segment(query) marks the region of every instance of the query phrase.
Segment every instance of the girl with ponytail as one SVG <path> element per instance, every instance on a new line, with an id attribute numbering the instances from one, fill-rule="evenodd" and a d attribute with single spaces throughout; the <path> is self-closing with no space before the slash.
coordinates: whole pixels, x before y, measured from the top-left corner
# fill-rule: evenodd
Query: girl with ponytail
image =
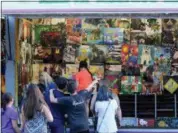
<path id="1" fill-rule="evenodd" d="M 92 83 L 92 75 L 88 68 L 88 65 L 86 60 L 82 61 L 80 61 L 79 66 L 79 71 L 75 76 L 75 78 L 78 84 L 77 92 L 79 92 L 86 89 L 88 86 L 89 85 Z"/>
<path id="2" fill-rule="evenodd" d="M 85 93 L 86 88 L 91 84 L 93 79 L 92 80 L 92 75 L 88 68 L 88 65 L 86 60 L 82 61 L 80 61 L 79 66 L 79 72 L 75 75 L 75 79 L 77 83 L 77 92 L 80 94 Z M 86 106 L 87 115 L 89 116 L 89 100 L 85 102 L 87 103 L 85 104 Z"/>

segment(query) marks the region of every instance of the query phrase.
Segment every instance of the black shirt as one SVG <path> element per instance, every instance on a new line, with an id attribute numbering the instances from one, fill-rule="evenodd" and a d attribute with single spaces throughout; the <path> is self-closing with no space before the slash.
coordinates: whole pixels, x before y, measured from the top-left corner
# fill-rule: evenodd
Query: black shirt
<path id="1" fill-rule="evenodd" d="M 64 105 L 66 112 L 67 110 L 68 118 L 69 126 L 71 131 L 74 132 L 79 132 L 84 131 L 89 129 L 88 120 L 87 114 L 85 106 L 85 103 L 88 98 L 90 98 L 91 92 L 85 91 L 82 92 L 82 93 L 74 95 L 72 95 L 68 97 L 58 98 L 58 103 Z"/>

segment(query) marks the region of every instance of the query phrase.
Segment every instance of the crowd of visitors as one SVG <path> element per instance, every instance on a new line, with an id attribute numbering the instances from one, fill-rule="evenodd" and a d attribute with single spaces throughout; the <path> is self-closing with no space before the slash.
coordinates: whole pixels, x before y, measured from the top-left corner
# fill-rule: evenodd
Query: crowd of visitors
<path id="1" fill-rule="evenodd" d="M 105 79 L 98 78 L 94 78 L 88 69 L 87 62 L 81 60 L 79 67 L 79 72 L 71 79 L 67 79 L 60 76 L 56 76 L 52 78 L 45 72 L 41 72 L 40 77 L 39 84 L 28 83 L 25 88 L 23 93 L 24 97 L 19 107 L 19 111 L 13 106 L 14 100 L 10 93 L 5 93 L 2 95 L 1 110 L 2 124 L 1 129 L 2 133 L 66 133 L 65 126 L 69 127 L 71 133 L 89 133 L 89 112 L 92 112 L 94 119 L 93 120 L 96 127 L 96 132 L 101 133 L 116 133 L 118 129 L 119 123 L 122 119 L 122 115 L 120 106 L 120 102 L 118 96 L 112 93 L 108 83 Z M 20 127 L 18 123 L 20 119 Z"/>

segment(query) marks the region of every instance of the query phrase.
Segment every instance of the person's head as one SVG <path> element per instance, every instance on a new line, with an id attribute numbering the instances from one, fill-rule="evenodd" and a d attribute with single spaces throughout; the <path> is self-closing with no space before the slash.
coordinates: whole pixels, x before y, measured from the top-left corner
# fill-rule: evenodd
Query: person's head
<path id="1" fill-rule="evenodd" d="M 88 69 L 88 65 L 86 61 L 84 60 L 85 61 L 80 61 L 79 66 L 79 71 L 84 68 L 84 69 Z"/>
<path id="2" fill-rule="evenodd" d="M 100 86 L 98 91 L 96 101 L 109 101 L 107 100 L 112 99 L 112 97 L 111 92 L 110 92 L 108 87 L 105 85 L 101 85 L 103 86 Z"/>
<path id="3" fill-rule="evenodd" d="M 50 75 L 46 72 L 42 72 L 40 75 L 39 79 L 39 83 L 44 84 L 47 88 L 47 85 L 53 82 L 53 80 Z"/>
<path id="4" fill-rule="evenodd" d="M 27 92 L 27 95 L 26 102 L 24 103 L 24 107 L 23 107 L 25 118 L 28 120 L 32 119 L 36 111 L 41 111 L 41 106 L 43 102 L 44 104 L 44 98 L 42 94 L 37 85 L 33 84 L 29 84 Z"/>
<path id="5" fill-rule="evenodd" d="M 99 82 L 99 87 L 104 85 L 105 86 L 110 90 L 109 85 L 109 80 L 105 79 L 101 79 Z"/>
<path id="6" fill-rule="evenodd" d="M 5 112 L 6 109 L 6 106 L 9 105 L 13 105 L 14 101 L 13 97 L 11 93 L 5 93 L 2 95 L 2 99 L 1 103 L 3 104 L 1 106 Z"/>
<path id="7" fill-rule="evenodd" d="M 77 86 L 77 82 L 74 80 L 68 80 L 68 82 L 67 89 L 70 94 L 74 94 L 76 91 Z"/>
<path id="8" fill-rule="evenodd" d="M 54 81 L 58 88 L 58 89 L 63 90 L 66 88 L 68 81 L 67 79 L 63 77 L 58 76 L 54 78 Z"/>

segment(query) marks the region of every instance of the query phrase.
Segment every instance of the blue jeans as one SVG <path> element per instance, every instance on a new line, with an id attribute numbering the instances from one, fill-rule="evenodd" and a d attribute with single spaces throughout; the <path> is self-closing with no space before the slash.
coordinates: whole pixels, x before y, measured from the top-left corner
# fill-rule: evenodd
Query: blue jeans
<path id="1" fill-rule="evenodd" d="M 55 127 L 51 126 L 50 126 L 49 127 L 51 131 L 51 133 L 64 133 L 64 126 Z"/>

